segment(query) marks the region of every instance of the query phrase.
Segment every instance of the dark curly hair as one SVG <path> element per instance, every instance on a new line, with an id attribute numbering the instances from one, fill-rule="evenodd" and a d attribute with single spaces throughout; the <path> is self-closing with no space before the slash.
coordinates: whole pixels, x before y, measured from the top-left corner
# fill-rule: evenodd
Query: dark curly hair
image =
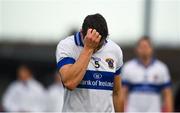
<path id="1" fill-rule="evenodd" d="M 87 32 L 87 31 L 89 28 L 96 29 L 97 33 L 98 31 L 99 33 L 102 37 L 101 40 L 105 40 L 107 38 L 108 34 L 108 29 L 107 24 L 105 19 L 102 15 L 97 13 L 98 14 L 89 15 L 85 18 L 83 23 L 82 26 L 82 32 L 83 36 L 86 36 Z"/>

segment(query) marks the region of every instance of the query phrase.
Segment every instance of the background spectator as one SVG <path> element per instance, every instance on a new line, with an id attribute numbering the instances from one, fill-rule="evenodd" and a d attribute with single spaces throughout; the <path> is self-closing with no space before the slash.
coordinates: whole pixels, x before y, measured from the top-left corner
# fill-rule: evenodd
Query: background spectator
<path id="1" fill-rule="evenodd" d="M 23 65 L 21 65 L 17 70 L 17 74 L 18 80 L 17 80 L 10 84 L 8 88 L 3 97 L 3 106 L 5 111 L 14 112 L 20 112 L 24 111 L 28 112 L 35 111 L 44 111 L 45 109 L 45 97 L 44 93 L 45 94 L 43 86 L 37 81 L 34 79 L 30 70 L 27 66 Z"/>

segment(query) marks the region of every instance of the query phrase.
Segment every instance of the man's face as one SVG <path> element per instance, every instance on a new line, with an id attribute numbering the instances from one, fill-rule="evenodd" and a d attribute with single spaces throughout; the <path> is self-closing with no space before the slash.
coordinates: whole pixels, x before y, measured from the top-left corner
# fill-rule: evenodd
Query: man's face
<path id="1" fill-rule="evenodd" d="M 139 57 L 145 59 L 150 58 L 148 57 L 152 57 L 153 51 L 153 49 L 150 43 L 146 40 L 141 40 L 137 46 L 136 48 L 136 52 L 138 56 Z"/>
<path id="2" fill-rule="evenodd" d="M 99 43 L 99 44 L 96 50 L 97 52 L 100 48 L 101 50 L 101 48 L 105 42 L 105 40 L 103 38 Z"/>
<path id="3" fill-rule="evenodd" d="M 18 79 L 24 81 L 26 81 L 30 79 L 31 78 L 31 74 L 30 70 L 29 70 L 25 67 L 21 67 L 20 69 L 19 67 L 18 74 Z"/>
<path id="4" fill-rule="evenodd" d="M 100 41 L 98 46 L 96 50 L 95 49 L 94 53 L 98 51 L 100 48 L 101 50 L 101 48 L 103 45 L 105 41 L 106 40 L 101 38 L 101 41 Z M 85 36 L 83 36 L 82 32 L 82 28 L 81 31 L 81 38 L 82 36 L 84 40 Z"/>

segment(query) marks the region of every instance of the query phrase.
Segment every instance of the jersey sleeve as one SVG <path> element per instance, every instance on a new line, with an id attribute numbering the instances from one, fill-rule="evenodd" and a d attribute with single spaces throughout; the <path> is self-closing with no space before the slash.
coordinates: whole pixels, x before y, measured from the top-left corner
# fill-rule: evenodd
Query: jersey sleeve
<path id="1" fill-rule="evenodd" d="M 120 75 L 122 66 L 123 66 L 123 54 L 121 48 L 119 47 L 117 52 L 117 56 L 116 69 L 115 75 Z"/>
<path id="2" fill-rule="evenodd" d="M 73 47 L 69 44 L 63 40 L 58 44 L 56 51 L 56 56 L 57 68 L 59 69 L 65 65 L 68 64 L 74 64 L 75 62 L 75 60 L 73 52 Z"/>
<path id="3" fill-rule="evenodd" d="M 171 86 L 171 83 L 170 74 L 167 66 L 165 65 L 162 70 L 162 77 L 163 75 L 162 84 L 162 89 L 166 88 Z"/>

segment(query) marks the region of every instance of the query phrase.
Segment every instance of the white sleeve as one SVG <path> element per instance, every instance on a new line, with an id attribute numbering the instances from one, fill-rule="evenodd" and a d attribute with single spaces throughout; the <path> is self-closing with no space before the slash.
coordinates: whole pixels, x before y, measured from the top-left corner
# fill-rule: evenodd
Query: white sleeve
<path id="1" fill-rule="evenodd" d="M 18 101 L 17 98 L 16 85 L 15 84 L 11 84 L 8 88 L 3 97 L 2 103 L 3 105 L 3 109 L 4 107 L 5 111 L 11 112 L 16 111 L 20 111 L 20 108 L 17 102 Z"/>
<path id="2" fill-rule="evenodd" d="M 123 54 L 121 48 L 119 47 L 117 52 L 117 56 L 116 69 L 115 75 L 120 75 L 122 66 L 123 66 Z"/>
<path id="3" fill-rule="evenodd" d="M 73 53 L 73 47 L 69 44 L 63 40 L 58 44 L 56 51 L 56 56 L 57 68 L 59 69 L 63 66 L 67 64 L 72 64 L 76 61 L 75 60 Z"/>
<path id="4" fill-rule="evenodd" d="M 162 88 L 170 87 L 171 85 L 171 83 L 170 74 L 167 66 L 165 65 L 162 70 L 162 74 L 163 78 L 162 83 Z"/>

